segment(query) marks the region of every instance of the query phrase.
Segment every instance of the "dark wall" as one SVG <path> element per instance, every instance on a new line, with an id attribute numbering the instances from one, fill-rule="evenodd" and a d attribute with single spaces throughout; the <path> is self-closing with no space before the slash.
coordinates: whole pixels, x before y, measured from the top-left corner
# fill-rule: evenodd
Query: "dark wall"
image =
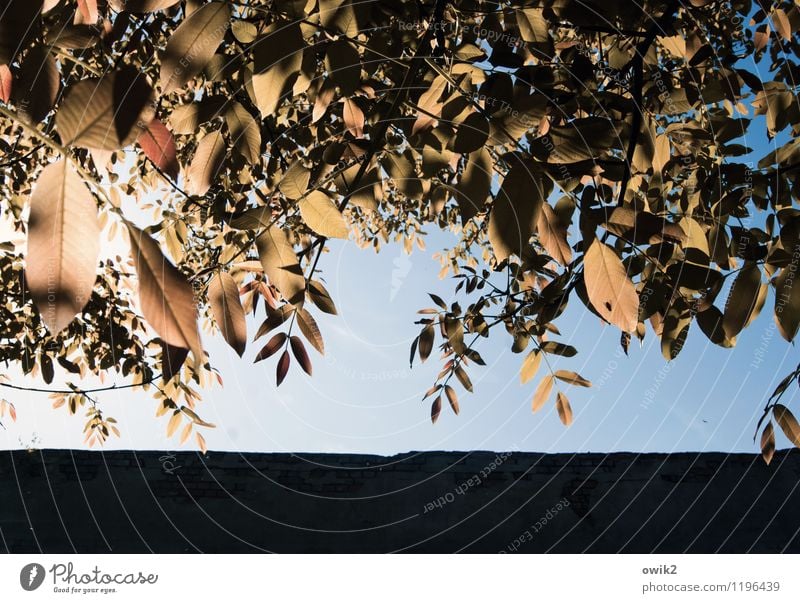
<path id="1" fill-rule="evenodd" d="M 104 453 L 62 450 L 0 452 L 0 550 L 12 552 L 354 552 L 547 552 L 800 552 L 800 451 L 778 452 L 769 468 L 755 454 L 632 454 L 430 453 L 412 453 L 389 457 L 336 454 L 276 454 L 121 452 Z"/>

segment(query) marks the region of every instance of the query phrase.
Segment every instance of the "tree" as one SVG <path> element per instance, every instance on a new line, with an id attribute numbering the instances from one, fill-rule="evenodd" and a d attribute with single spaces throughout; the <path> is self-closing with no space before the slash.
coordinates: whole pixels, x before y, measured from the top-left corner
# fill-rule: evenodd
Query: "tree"
<path id="1" fill-rule="evenodd" d="M 792 342 L 800 325 L 800 241 L 797 67 L 799 11 L 795 3 L 697 0 L 549 0 L 517 2 L 421 0 L 307 0 L 222 2 L 193 0 L 1 0 L 0 5 L 0 74 L 3 212 L 27 244 L 4 244 L 1 256 L 3 345 L 0 358 L 51 384 L 56 363 L 78 378 L 111 372 L 128 378 L 128 386 L 153 390 L 171 434 L 186 438 L 205 423 L 196 412 L 196 389 L 217 373 L 203 350 L 198 325 L 201 317 L 241 355 L 247 344 L 245 314 L 264 316 L 255 340 L 269 337 L 255 361 L 275 356 L 278 384 L 295 363 L 311 374 L 308 346 L 325 351 L 314 313 L 336 313 L 320 264 L 328 239 L 349 237 L 378 251 L 390 239 L 422 247 L 426 227 L 452 229 L 460 243 L 443 253 L 443 276 L 452 273 L 461 302 L 449 305 L 433 294 L 410 354 L 425 361 L 438 343 L 445 363 L 430 392 L 434 422 L 445 398 L 458 413 L 457 384 L 471 392 L 467 366 L 484 364 L 476 344 L 502 325 L 521 359 L 521 381 L 530 381 L 551 355 L 573 356 L 578 350 L 557 340 L 556 322 L 572 296 L 618 330 L 625 350 L 633 338 L 658 337 L 666 359 L 676 358 L 693 324 L 718 346 L 731 347 L 769 299 L 781 336 Z M 87 441 L 92 445 L 117 429 L 88 390 L 71 385 L 51 395 L 73 413 L 88 403 Z M 533 394 L 533 411 L 543 406 L 556 388 L 555 404 L 565 425 L 573 421 L 570 403 L 557 384 L 591 385 L 577 372 L 548 370 Z M 765 409 L 762 449 L 768 461 L 774 448 L 773 419 L 795 445 L 800 445 L 800 426 L 775 393 Z M 101 239 L 126 237 L 131 256 L 101 254 Z M 133 225 L 129 206 L 145 203 L 152 224 L 143 230 Z M 754 166 L 748 137 L 773 149 Z"/>

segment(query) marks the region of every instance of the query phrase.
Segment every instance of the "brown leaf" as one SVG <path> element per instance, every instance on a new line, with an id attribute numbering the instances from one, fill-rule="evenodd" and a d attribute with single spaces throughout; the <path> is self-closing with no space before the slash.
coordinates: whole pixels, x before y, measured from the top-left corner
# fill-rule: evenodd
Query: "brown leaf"
<path id="1" fill-rule="evenodd" d="M 301 339 L 296 336 L 291 336 L 290 343 L 294 356 L 305 372 L 310 376 L 312 375 L 312 364 L 304 345 Z"/>
<path id="2" fill-rule="evenodd" d="M 800 448 L 800 425 L 790 410 L 786 407 L 780 404 L 776 404 L 773 408 L 773 415 L 780 428 L 786 436 L 792 443 L 796 447 Z"/>
<path id="3" fill-rule="evenodd" d="M 435 398 L 432 404 L 431 409 L 431 421 L 435 424 L 441 412 L 442 402 L 441 394 Z"/>
<path id="4" fill-rule="evenodd" d="M 90 24 L 96 23 L 99 17 L 97 2 L 97 0 L 77 0 L 78 7 L 83 16 L 85 23 Z"/>
<path id="5" fill-rule="evenodd" d="M 280 386 L 283 381 L 287 375 L 291 359 L 288 350 L 285 350 L 282 355 L 276 367 L 276 378 L 277 386 Z"/>
<path id="6" fill-rule="evenodd" d="M 258 124 L 251 114 L 240 103 L 233 101 L 225 115 L 227 125 L 233 145 L 247 162 L 251 165 L 256 166 L 261 164 L 261 132 Z"/>
<path id="7" fill-rule="evenodd" d="M 557 393 L 556 407 L 560 420 L 565 426 L 569 426 L 573 420 L 573 413 L 569 402 L 566 396 L 562 392 Z"/>
<path id="8" fill-rule="evenodd" d="M 21 76 L 14 88 L 13 95 L 17 106 L 20 113 L 33 123 L 41 122 L 55 106 L 60 86 L 60 75 L 54 59 L 47 48 L 42 46 L 37 46 L 28 51 L 21 65 Z"/>
<path id="9" fill-rule="evenodd" d="M 345 128 L 357 139 L 363 138 L 363 132 L 365 120 L 364 113 L 352 98 L 344 99 L 343 117 Z"/>
<path id="10" fill-rule="evenodd" d="M 245 351 L 247 339 L 245 313 L 241 303 L 238 287 L 235 280 L 228 273 L 218 272 L 209 284 L 208 296 L 214 318 L 222 333 L 225 340 L 237 353 L 241 357 Z"/>
<path id="11" fill-rule="evenodd" d="M 572 261 L 572 251 L 567 240 L 567 229 L 560 224 L 555 213 L 548 203 L 542 203 L 542 209 L 538 219 L 538 231 L 539 241 L 550 256 L 564 267 Z"/>
<path id="12" fill-rule="evenodd" d="M 428 324 L 423 328 L 419 338 L 418 350 L 421 362 L 425 362 L 430 355 L 433 347 L 435 332 L 432 324 Z"/>
<path id="13" fill-rule="evenodd" d="M 320 191 L 313 191 L 297 203 L 303 220 L 309 228 L 318 234 L 327 238 L 337 238 L 346 239 L 348 235 L 348 229 L 346 221 L 335 203 L 324 193 Z"/>
<path id="14" fill-rule="evenodd" d="M 195 195 L 204 195 L 216 181 L 225 159 L 226 147 L 222 132 L 214 131 L 205 135 L 198 144 L 186 176 L 186 188 L 189 193 Z"/>
<path id="15" fill-rule="evenodd" d="M 253 44 L 254 62 L 254 72 L 252 78 L 252 85 L 257 106 L 263 118 L 273 115 L 283 99 L 291 95 L 293 84 L 301 68 L 303 57 L 303 50 L 306 46 L 301 29 L 298 23 L 287 24 L 283 22 L 275 22 L 267 27 L 263 35 Z"/>
<path id="16" fill-rule="evenodd" d="M 457 396 L 455 391 L 450 385 L 445 385 L 445 394 L 453 411 L 457 416 L 459 413 L 459 405 Z"/>
<path id="17" fill-rule="evenodd" d="M 12 74 L 8 66 L 3 63 L 0 67 L 0 102 L 8 103 L 11 97 L 13 88 L 13 81 Z"/>
<path id="18" fill-rule="evenodd" d="M 624 266 L 614 250 L 595 238 L 585 253 L 584 264 L 584 279 L 588 297 L 597 312 L 608 322 L 627 332 L 635 331 L 638 321 L 638 313 L 639 299 L 634 286 L 628 277 Z"/>
<path id="19" fill-rule="evenodd" d="M 503 261 L 513 254 L 520 257 L 536 228 L 540 211 L 546 197 L 546 193 L 542 179 L 533 165 L 517 159 L 508 171 L 494 200 L 490 213 L 488 235 L 498 261 Z"/>
<path id="20" fill-rule="evenodd" d="M 329 314 L 336 315 L 337 311 L 334 303 L 330 295 L 323 285 L 318 281 L 311 279 L 308 286 L 308 292 L 312 302 L 323 312 Z"/>
<path id="21" fill-rule="evenodd" d="M 739 334 L 749 321 L 756 308 L 761 286 L 761 271 L 756 263 L 748 263 L 741 270 L 734 281 L 726 302 L 723 320 L 723 327 L 725 334 L 729 339 L 733 339 Z"/>
<path id="22" fill-rule="evenodd" d="M 176 146 L 172 135 L 163 123 L 157 119 L 153 119 L 138 136 L 137 141 L 148 159 L 171 178 L 176 181 L 180 168 L 178 163 Z"/>
<path id="23" fill-rule="evenodd" d="M 222 41 L 229 26 L 231 13 L 229 5 L 225 2 L 210 2 L 200 7 L 184 20 L 168 39 L 161 61 L 160 82 L 163 94 L 168 94 L 183 87 L 192 79 L 200 73 L 213 56 Z"/>
<path id="24" fill-rule="evenodd" d="M 162 379 L 167 384 L 174 376 L 178 374 L 188 355 L 189 351 L 187 348 L 171 346 L 162 340 L 161 368 L 162 372 Z"/>
<path id="25" fill-rule="evenodd" d="M 31 193 L 28 242 L 26 256 L 25 278 L 33 300 L 44 322 L 53 335 L 62 331 L 84 307 L 90 298 L 96 279 L 99 250 L 100 227 L 95 203 L 87 186 L 65 159 L 45 166 Z"/>
<path id="26" fill-rule="evenodd" d="M 547 401 L 552 390 L 554 381 L 552 376 L 548 375 L 542 379 L 534 394 L 532 402 L 532 411 L 536 412 L 542 408 Z"/>
<path id="27" fill-rule="evenodd" d="M 324 355 L 324 342 L 317 324 L 315 320 L 309 312 L 303 308 L 297 311 L 297 322 L 301 332 L 309 343 L 322 355 Z"/>
<path id="28" fill-rule="evenodd" d="M 305 279 L 292 246 L 284 232 L 278 224 L 273 224 L 260 235 L 256 240 L 259 257 L 265 272 L 269 278 L 271 284 L 275 286 L 289 303 L 301 307 L 304 301 Z"/>
<path id="29" fill-rule="evenodd" d="M 197 313 L 193 288 L 181 272 L 164 257 L 157 243 L 147 234 L 129 223 L 128 227 L 131 250 L 139 281 L 139 299 L 142 313 L 150 325 L 166 343 L 172 346 L 187 348 L 192 352 L 196 366 L 203 361 L 203 352 L 197 325 Z"/>
<path id="30" fill-rule="evenodd" d="M 256 356 L 254 363 L 261 361 L 270 357 L 283 347 L 287 339 L 287 334 L 282 332 L 274 335 Z"/>
<path id="31" fill-rule="evenodd" d="M 558 370 L 553 374 L 556 378 L 564 382 L 574 385 L 584 387 L 591 387 L 591 382 L 581 376 L 576 372 L 564 370 Z"/>
<path id="32" fill-rule="evenodd" d="M 490 191 L 493 169 L 492 161 L 487 149 L 483 148 L 470 154 L 459 180 L 455 188 L 455 197 L 458 204 L 463 225 L 479 212 L 483 210 L 485 203 Z"/>
<path id="33" fill-rule="evenodd" d="M 538 370 L 542 359 L 542 356 L 538 350 L 532 350 L 523 361 L 520 371 L 520 380 L 521 384 L 525 384 L 533 378 Z"/>
<path id="34" fill-rule="evenodd" d="M 769 421 L 763 431 L 761 439 L 761 446 L 762 456 L 766 464 L 769 465 L 774 455 L 775 449 L 775 441 L 774 428 L 772 422 Z"/>
<path id="35" fill-rule="evenodd" d="M 64 144 L 113 151 L 128 146 L 136 140 L 145 124 L 149 123 L 155 115 L 155 109 L 151 102 L 152 91 L 143 74 L 132 66 L 126 66 L 117 71 L 109 73 L 100 78 L 84 79 L 68 87 L 56 113 L 56 128 Z"/>

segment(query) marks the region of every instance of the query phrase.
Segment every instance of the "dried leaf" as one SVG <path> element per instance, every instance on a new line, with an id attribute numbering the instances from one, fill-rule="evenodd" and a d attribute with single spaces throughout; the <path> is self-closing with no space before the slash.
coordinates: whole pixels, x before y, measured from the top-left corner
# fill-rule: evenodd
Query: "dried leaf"
<path id="1" fill-rule="evenodd" d="M 584 278 L 587 294 L 595 310 L 608 322 L 618 327 L 625 332 L 634 332 L 638 323 L 639 299 L 633 284 L 627 275 L 624 265 L 612 248 L 595 239 L 585 253 L 584 264 Z"/>
<path id="2" fill-rule="evenodd" d="M 552 390 L 554 381 L 552 376 L 548 375 L 542 379 L 534 394 L 532 401 L 532 411 L 536 412 L 542 408 L 547 401 Z"/>
<path id="3" fill-rule="evenodd" d="M 95 203 L 87 186 L 65 159 L 47 166 L 40 175 L 31 193 L 28 242 L 26 256 L 25 278 L 33 300 L 44 322 L 52 334 L 59 333 L 81 312 L 89 300 L 97 277 L 100 227 Z"/>
<path id="4" fill-rule="evenodd" d="M 312 375 L 312 364 L 304 345 L 301 339 L 296 336 L 291 336 L 290 341 L 291 348 L 295 358 L 301 366 L 304 371 L 310 376 Z"/>
<path id="5" fill-rule="evenodd" d="M 556 407 L 560 420 L 565 426 L 569 426 L 573 420 L 573 413 L 569 402 L 566 396 L 562 392 L 557 393 Z"/>
<path id="6" fill-rule="evenodd" d="M 209 285 L 208 296 L 214 318 L 222 333 L 225 340 L 237 353 L 241 357 L 245 351 L 247 339 L 245 313 L 241 303 L 238 287 L 235 280 L 227 273 L 219 272 L 214 277 Z"/>
<path id="7" fill-rule="evenodd" d="M 203 5 L 186 18 L 168 39 L 161 61 L 160 82 L 162 93 L 166 95 L 183 87 L 192 79 L 199 74 L 212 58 L 223 39 L 230 24 L 230 6 L 225 2 L 211 2 Z"/>

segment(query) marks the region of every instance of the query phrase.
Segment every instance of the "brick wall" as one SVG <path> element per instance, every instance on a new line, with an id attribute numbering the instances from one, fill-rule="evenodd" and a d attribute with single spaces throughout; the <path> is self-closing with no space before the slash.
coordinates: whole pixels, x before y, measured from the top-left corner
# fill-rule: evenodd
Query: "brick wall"
<path id="1" fill-rule="evenodd" d="M 0 452 L 0 550 L 12 552 L 350 552 L 545 552 L 800 552 L 800 451 L 779 452 L 769 468 L 754 454 L 554 454 L 476 452 L 470 453 L 411 453 L 390 457 L 338 454 L 182 453 L 121 451 L 104 453 L 62 450 Z"/>

